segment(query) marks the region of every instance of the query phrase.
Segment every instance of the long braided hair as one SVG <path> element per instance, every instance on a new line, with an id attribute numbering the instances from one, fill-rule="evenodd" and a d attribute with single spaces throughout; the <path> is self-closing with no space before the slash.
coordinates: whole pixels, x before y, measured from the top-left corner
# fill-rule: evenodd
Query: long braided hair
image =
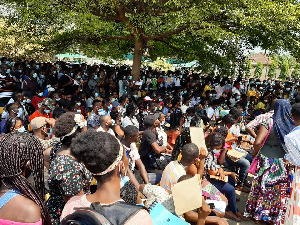
<path id="1" fill-rule="evenodd" d="M 0 185 L 3 185 L 9 189 L 15 190 L 22 195 L 32 200 L 40 207 L 41 211 L 41 215 L 44 225 L 50 225 L 50 218 L 46 207 L 44 203 L 44 181 L 43 170 L 44 166 L 43 155 L 43 147 L 41 142 L 36 137 L 31 134 L 23 133 L 13 133 L 11 134 L 0 135 Z M 34 176 L 35 189 L 31 184 L 22 174 L 25 166 L 29 161 L 30 167 Z"/>

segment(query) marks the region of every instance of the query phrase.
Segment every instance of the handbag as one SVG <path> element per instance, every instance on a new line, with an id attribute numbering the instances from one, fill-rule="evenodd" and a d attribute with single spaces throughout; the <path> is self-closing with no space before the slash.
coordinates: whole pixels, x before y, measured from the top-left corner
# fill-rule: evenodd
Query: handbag
<path id="1" fill-rule="evenodd" d="M 258 161 L 257 156 L 256 156 L 253 160 L 249 168 L 248 173 L 251 173 L 249 174 L 255 175 L 256 170 Z M 262 149 L 270 133 L 273 126 L 273 121 L 272 119 L 271 125 L 269 129 L 268 133 L 263 142 L 261 146 L 260 150 Z M 258 155 L 260 151 L 259 151 L 257 155 Z"/>

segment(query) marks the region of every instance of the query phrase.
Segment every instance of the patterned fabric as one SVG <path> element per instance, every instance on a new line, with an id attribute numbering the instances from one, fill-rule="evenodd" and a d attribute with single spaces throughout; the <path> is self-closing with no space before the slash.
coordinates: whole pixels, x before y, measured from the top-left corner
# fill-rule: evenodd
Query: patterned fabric
<path id="1" fill-rule="evenodd" d="M 300 126 L 299 126 L 294 129 L 293 130 L 292 132 L 285 136 L 284 140 L 287 148 L 287 154 L 286 158 L 292 165 L 300 167 Z"/>
<path id="2" fill-rule="evenodd" d="M 211 170 L 217 171 L 220 167 L 220 165 L 218 165 L 216 156 L 215 156 L 214 152 L 209 152 L 205 159 L 204 170 L 205 168 L 205 175 L 208 176 L 209 176 L 208 172 L 206 171 Z"/>
<path id="3" fill-rule="evenodd" d="M 300 200 L 299 202 L 300 196 L 300 168 L 298 167 L 299 168 L 295 168 L 295 171 L 293 175 L 293 181 L 291 187 L 291 195 L 289 200 L 288 200 L 286 216 L 285 223 L 283 224 L 288 225 L 300 224 Z"/>
<path id="4" fill-rule="evenodd" d="M 271 111 L 267 113 L 263 114 L 262 114 L 256 117 L 255 118 L 255 119 L 248 123 L 246 126 L 247 127 L 255 131 L 259 128 L 262 123 L 272 117 L 274 113 L 274 110 Z"/>
<path id="5" fill-rule="evenodd" d="M 273 125 L 275 133 L 280 143 L 285 151 L 287 151 L 287 149 L 284 142 L 284 136 L 288 134 L 292 131 L 295 126 L 295 124 L 291 117 L 291 111 L 292 107 L 290 103 L 286 100 L 282 99 L 280 99 L 276 101 L 274 108 L 274 116 L 273 114 L 274 125 Z"/>
<path id="6" fill-rule="evenodd" d="M 160 186 L 164 188 L 170 195 L 171 193 L 171 188 L 172 184 L 176 184 L 178 180 L 181 176 L 186 175 L 186 172 L 183 166 L 177 161 L 171 161 L 166 167 L 163 172 L 162 177 L 160 182 Z"/>
<path id="7" fill-rule="evenodd" d="M 290 166 L 284 162 L 282 158 L 276 159 L 268 158 L 261 155 L 257 157 L 258 161 L 256 172 L 252 185 L 250 193 L 247 201 L 244 215 L 247 217 L 251 217 L 255 219 L 255 220 L 272 221 L 275 225 L 279 225 L 284 222 L 286 209 L 286 203 L 289 196 L 291 181 L 289 174 L 290 174 L 291 170 Z"/>
<path id="8" fill-rule="evenodd" d="M 47 205 L 51 219 L 53 225 L 60 224 L 60 219 L 61 213 L 65 205 L 65 202 L 63 196 L 72 196 L 78 194 L 83 190 L 86 194 L 89 190 L 89 186 L 92 180 L 92 174 L 87 170 L 83 164 L 79 163 L 72 157 L 68 155 L 58 155 L 56 156 L 53 154 L 59 145 L 57 145 L 54 149 L 50 155 L 49 180 L 48 179 L 50 197 L 47 202 Z"/>
<path id="9" fill-rule="evenodd" d="M 95 126 L 99 127 L 100 125 L 100 120 L 99 122 L 100 117 L 101 116 L 96 114 L 92 111 L 89 116 L 87 120 L 88 127 L 89 129 L 95 127 Z"/>
<path id="10" fill-rule="evenodd" d="M 202 195 L 212 200 L 214 200 L 221 201 L 222 199 L 222 193 L 213 185 L 206 179 L 203 179 L 202 182 Z"/>

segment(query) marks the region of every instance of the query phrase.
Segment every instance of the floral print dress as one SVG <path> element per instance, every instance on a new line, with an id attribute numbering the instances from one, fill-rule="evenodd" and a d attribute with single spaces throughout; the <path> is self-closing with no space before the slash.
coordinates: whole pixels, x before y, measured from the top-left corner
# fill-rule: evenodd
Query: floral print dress
<path id="1" fill-rule="evenodd" d="M 72 156 L 68 155 L 55 155 L 55 152 L 60 148 L 61 144 L 58 144 L 52 149 L 50 157 L 49 177 L 48 181 L 49 187 L 50 197 L 47 202 L 47 205 L 51 219 L 52 224 L 56 225 L 60 224 L 60 217 L 63 209 L 66 203 L 64 200 L 63 196 L 73 196 L 79 194 L 82 190 L 86 193 L 89 192 L 89 187 L 92 180 L 92 174 L 88 171 L 84 165 L 76 161 Z"/>

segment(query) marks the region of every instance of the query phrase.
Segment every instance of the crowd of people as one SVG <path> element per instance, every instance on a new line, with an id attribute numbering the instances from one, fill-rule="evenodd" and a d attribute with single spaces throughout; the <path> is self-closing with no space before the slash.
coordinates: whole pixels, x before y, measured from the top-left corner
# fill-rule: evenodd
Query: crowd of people
<path id="1" fill-rule="evenodd" d="M 96 203 L 101 203 L 101 214 L 113 224 L 153 224 L 149 211 L 154 202 L 160 202 L 166 210 L 191 224 L 228 224 L 223 217 L 238 221 L 254 220 L 277 225 L 291 225 L 300 222 L 299 202 L 300 164 L 300 90 L 299 79 L 283 81 L 269 78 L 264 80 L 256 78 L 214 76 L 213 74 L 203 74 L 185 69 L 165 72 L 147 67 L 142 68 L 140 77 L 133 77 L 129 66 L 74 64 L 60 61 L 55 63 L 15 60 L 2 57 L 0 64 L 0 108 L 1 112 L 0 135 L 0 223 L 5 225 L 20 224 L 64 224 L 77 207 L 97 207 Z M 172 186 L 197 175 L 201 177 L 203 202 L 200 208 L 176 215 L 172 192 Z M 238 209 L 236 190 L 250 194 L 244 209 Z M 247 176 L 251 169 L 254 176 L 253 181 Z M 195 138 L 203 142 L 200 147 Z"/>

